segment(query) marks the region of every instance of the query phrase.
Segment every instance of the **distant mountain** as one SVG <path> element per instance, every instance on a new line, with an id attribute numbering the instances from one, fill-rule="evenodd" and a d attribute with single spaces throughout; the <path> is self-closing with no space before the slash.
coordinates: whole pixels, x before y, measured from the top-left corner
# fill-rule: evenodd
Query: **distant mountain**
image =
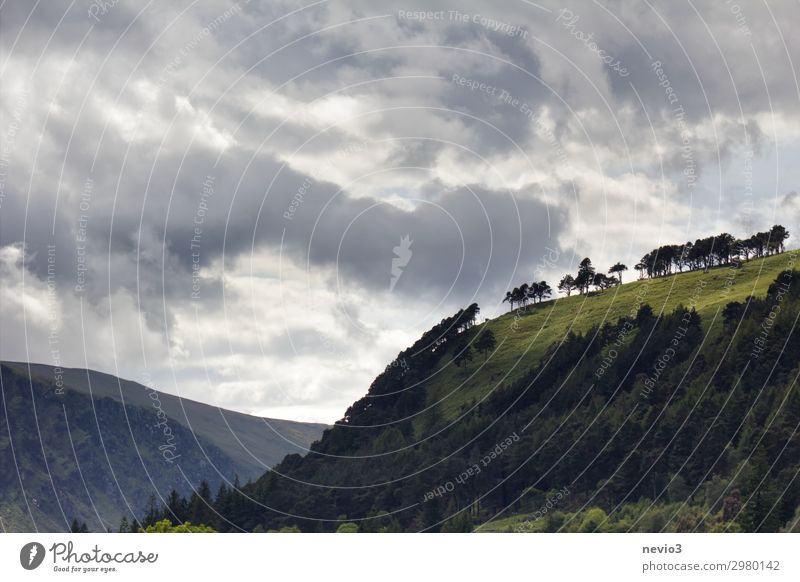
<path id="1" fill-rule="evenodd" d="M 326 425 L 254 417 L 166 394 L 114 376 L 90 370 L 56 368 L 38 364 L 6 362 L 0 363 L 3 413 L 0 417 L 0 531 L 65 531 L 73 519 L 86 522 L 90 531 L 116 530 L 121 517 L 141 520 L 154 494 L 159 505 L 173 489 L 187 495 L 204 480 L 213 488 L 237 478 L 243 483 L 262 474 L 289 453 L 303 454 L 321 435 Z"/>
<path id="2" fill-rule="evenodd" d="M 637 281 L 609 289 L 528 306 L 479 324 L 474 305 L 446 318 L 400 354 L 303 458 L 293 454 L 242 491 L 222 491 L 212 506 L 223 518 L 205 515 L 216 529 L 331 531 L 800 531 L 800 362 L 800 272 L 793 271 L 798 253 L 788 252 L 736 264 Z M 165 517 L 187 519 L 186 503 L 172 503 Z M 479 338 L 491 330 L 497 346 L 481 354 Z"/>

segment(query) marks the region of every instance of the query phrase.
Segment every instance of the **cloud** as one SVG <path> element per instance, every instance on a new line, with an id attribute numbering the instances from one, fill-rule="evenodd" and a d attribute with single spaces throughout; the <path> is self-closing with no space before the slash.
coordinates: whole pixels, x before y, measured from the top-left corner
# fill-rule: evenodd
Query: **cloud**
<path id="1" fill-rule="evenodd" d="M 63 338 L 84 326 L 88 343 L 64 341 L 62 356 L 71 365 L 86 365 L 137 378 L 145 362 L 169 389 L 249 411 L 272 412 L 330 421 L 366 389 L 372 376 L 431 323 L 475 299 L 493 316 L 506 289 L 529 279 L 541 257 L 556 248 L 560 261 L 544 276 L 555 278 L 589 254 L 597 265 L 635 260 L 654 244 L 680 241 L 726 229 L 742 235 L 795 210 L 795 156 L 798 93 L 790 54 L 798 42 L 797 7 L 787 3 L 759 6 L 648 4 L 627 0 L 602 3 L 389 2 L 335 1 L 299 7 L 293 2 L 219 1 L 138 6 L 120 1 L 92 15 L 89 1 L 63 5 L 14 1 L 3 3 L 3 83 L 0 89 L 4 144 L 0 196 L 3 343 L 0 356 L 50 361 L 47 339 L 54 313 Z M 412 254 L 391 289 L 393 250 L 407 236 Z M 415 11 L 436 11 L 436 18 L 414 18 Z"/>

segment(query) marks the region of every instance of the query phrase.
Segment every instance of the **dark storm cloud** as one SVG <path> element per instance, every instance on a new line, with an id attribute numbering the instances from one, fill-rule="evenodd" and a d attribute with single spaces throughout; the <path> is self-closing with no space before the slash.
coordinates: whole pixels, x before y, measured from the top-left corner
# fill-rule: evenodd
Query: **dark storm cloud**
<path id="1" fill-rule="evenodd" d="M 376 290 L 388 289 L 393 248 L 405 234 L 412 238 L 414 256 L 396 292 L 419 295 L 421 289 L 432 295 L 441 295 L 453 286 L 453 298 L 462 299 L 484 286 L 493 287 L 499 282 L 512 278 L 515 267 L 530 267 L 534 258 L 529 251 L 553 245 L 566 220 L 561 209 L 549 208 L 526 192 L 495 192 L 476 186 L 449 191 L 439 184 L 442 193 L 410 211 L 376 199 L 355 199 L 332 184 L 314 180 L 261 156 L 246 170 L 231 158 L 212 169 L 209 160 L 200 155 L 186 162 L 175 191 L 195 194 L 170 199 L 157 181 L 144 211 L 149 224 L 166 217 L 156 232 L 165 234 L 169 251 L 185 269 L 191 268 L 192 254 L 191 241 L 205 177 L 213 173 L 213 195 L 202 217 L 201 253 L 204 264 L 221 257 L 224 248 L 226 261 L 232 262 L 267 245 L 275 248 L 282 243 L 283 254 L 312 269 L 323 266 L 337 269 L 346 282 Z M 138 226 L 136 213 L 117 222 L 117 228 L 129 234 L 120 241 L 119 254 L 129 253 Z"/>
<path id="2" fill-rule="evenodd" d="M 400 245 L 403 237 L 410 237 L 412 255 L 394 290 L 398 292 L 441 298 L 452 287 L 452 299 L 462 301 L 491 290 L 520 276 L 527 276 L 534 260 L 529 249 L 544 249 L 545 245 L 557 246 L 555 238 L 565 224 L 561 209 L 548 210 L 544 204 L 527 197 L 516 197 L 511 193 L 497 193 L 474 187 L 446 193 L 409 213 L 385 204 L 368 206 L 363 202 L 355 206 L 334 209 L 324 215 L 320 231 L 311 241 L 310 260 L 337 264 L 345 279 L 354 279 L 377 290 L 389 289 L 394 246 Z"/>

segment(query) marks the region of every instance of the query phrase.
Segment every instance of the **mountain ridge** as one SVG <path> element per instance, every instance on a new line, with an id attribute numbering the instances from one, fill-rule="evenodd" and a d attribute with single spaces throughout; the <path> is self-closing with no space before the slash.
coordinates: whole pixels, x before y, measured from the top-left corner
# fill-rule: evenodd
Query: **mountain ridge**
<path id="1" fill-rule="evenodd" d="M 96 397 L 109 397 L 123 404 L 150 407 L 154 401 L 149 395 L 156 392 L 162 409 L 173 419 L 199 434 L 205 435 L 211 426 L 218 426 L 220 419 L 225 425 L 229 418 L 245 421 L 237 426 L 236 437 L 226 438 L 226 426 L 222 426 L 214 439 L 220 448 L 244 466 L 251 466 L 252 470 L 240 476 L 244 478 L 253 477 L 262 470 L 281 460 L 285 454 L 280 448 L 267 456 L 269 463 L 251 454 L 249 450 L 262 448 L 263 429 L 266 433 L 272 432 L 286 442 L 288 449 L 307 449 L 309 444 L 307 429 L 320 433 L 330 425 L 264 417 L 227 409 L 192 399 L 163 392 L 131 380 L 127 380 L 105 372 L 89 369 L 59 367 L 64 384 L 75 390 L 88 395 L 92 391 Z M 29 369 L 36 375 L 45 380 L 56 377 L 56 367 L 44 364 L 20 362 L 1 362 L 14 369 L 25 371 Z"/>
<path id="2" fill-rule="evenodd" d="M 141 521 L 155 496 L 157 504 L 163 502 L 173 489 L 185 495 L 207 481 L 211 486 L 256 478 L 291 452 L 304 454 L 327 425 L 261 418 L 174 396 L 98 371 L 14 362 L 0 362 L 4 414 L 0 419 L 0 447 L 4 477 L 0 482 L 0 516 L 4 530 L 29 531 L 37 530 L 62 531 L 69 528 L 71 519 L 87 522 L 93 531 L 115 529 L 121 517 Z"/>

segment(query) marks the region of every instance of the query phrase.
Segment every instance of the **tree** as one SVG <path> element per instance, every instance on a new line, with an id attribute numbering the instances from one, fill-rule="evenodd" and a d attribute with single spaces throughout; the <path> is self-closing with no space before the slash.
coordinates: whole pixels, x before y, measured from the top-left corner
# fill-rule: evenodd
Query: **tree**
<path id="1" fill-rule="evenodd" d="M 515 288 L 512 292 L 516 303 L 525 306 L 526 302 L 527 294 L 527 285 L 524 285 L 519 288 Z"/>
<path id="2" fill-rule="evenodd" d="M 207 481 L 203 480 L 200 484 L 197 490 L 192 493 L 188 504 L 187 513 L 189 521 L 196 523 L 207 523 L 213 520 L 214 516 L 212 509 L 212 505 L 210 487 Z M 149 525 L 151 522 L 145 519 L 145 524 Z"/>
<path id="3" fill-rule="evenodd" d="M 462 364 L 465 364 L 473 359 L 472 350 L 469 344 L 463 342 L 456 346 L 456 354 L 453 361 L 457 367 L 461 367 Z"/>
<path id="4" fill-rule="evenodd" d="M 514 304 L 526 304 L 528 297 L 528 286 L 529 285 L 525 284 L 519 288 L 515 288 L 511 291 L 507 293 L 504 302 L 508 301 L 513 311 L 514 308 Z"/>
<path id="5" fill-rule="evenodd" d="M 749 239 L 745 238 L 746 239 L 737 239 L 734 244 L 734 250 L 735 254 L 739 259 L 743 259 L 745 261 L 749 261 L 751 249 L 749 243 Z"/>
<path id="6" fill-rule="evenodd" d="M 714 237 L 713 242 L 714 255 L 716 258 L 718 264 L 726 264 L 729 262 L 734 250 L 735 238 L 731 235 L 727 233 L 723 233 Z"/>
<path id="7" fill-rule="evenodd" d="M 541 282 L 536 282 L 531 285 L 531 289 L 533 289 L 535 298 L 538 298 L 540 304 L 546 297 L 550 297 L 552 294 L 552 289 L 546 281 L 539 281 Z"/>
<path id="8" fill-rule="evenodd" d="M 593 285 L 595 270 L 589 257 L 586 257 L 580 262 L 577 277 L 576 275 L 575 282 L 580 293 L 588 292 L 590 285 Z"/>
<path id="9" fill-rule="evenodd" d="M 722 518 L 724 522 L 730 522 L 738 516 L 741 510 L 741 494 L 739 489 L 736 488 L 731 491 L 730 495 L 725 497 L 723 504 Z"/>
<path id="10" fill-rule="evenodd" d="M 648 303 L 643 303 L 639 308 L 635 320 L 638 325 L 654 317 L 654 313 L 652 308 Z"/>
<path id="11" fill-rule="evenodd" d="M 167 509 L 166 515 L 179 522 L 187 521 L 187 509 L 186 502 L 175 489 L 172 489 L 167 499 L 166 509 Z"/>
<path id="12" fill-rule="evenodd" d="M 456 320 L 455 326 L 458 333 L 471 329 L 476 323 L 478 314 L 480 313 L 480 309 L 477 303 L 473 303 L 465 309 L 459 311 Z"/>
<path id="13" fill-rule="evenodd" d="M 596 286 L 597 288 L 602 290 L 618 284 L 618 280 L 615 278 L 606 276 L 605 274 L 600 273 L 596 273 L 593 278 L 592 284 Z"/>
<path id="14" fill-rule="evenodd" d="M 722 311 L 722 314 L 725 325 L 730 325 L 739 321 L 744 311 L 744 304 L 737 302 L 728 302 Z"/>
<path id="15" fill-rule="evenodd" d="M 748 245 L 753 255 L 758 258 L 762 257 L 764 253 L 765 243 L 766 242 L 763 236 L 760 235 L 763 233 L 758 233 L 751 236 L 748 240 Z"/>
<path id="16" fill-rule="evenodd" d="M 480 334 L 475 344 L 475 348 L 484 355 L 484 361 L 486 361 L 488 351 L 493 351 L 496 345 L 496 340 L 493 332 L 489 329 L 484 329 Z"/>
<path id="17" fill-rule="evenodd" d="M 627 266 L 619 262 L 618 262 L 609 269 L 608 273 L 613 275 L 616 274 L 619 282 L 621 285 L 622 281 L 621 272 L 628 270 Z"/>
<path id="18" fill-rule="evenodd" d="M 527 283 L 523 283 L 518 290 L 518 297 L 519 297 L 518 301 L 522 303 L 523 307 L 527 305 L 527 302 L 530 297 L 530 287 Z"/>
<path id="19" fill-rule="evenodd" d="M 459 512 L 456 505 L 452 499 L 451 500 L 444 512 L 447 517 L 441 528 L 441 532 L 446 533 L 469 533 L 473 530 L 470 517 L 468 510 L 463 509 Z"/>
<path id="20" fill-rule="evenodd" d="M 155 495 L 151 494 L 149 498 L 147 510 L 142 523 L 146 526 L 154 524 L 161 519 L 161 513 L 158 507 Z"/>
<path id="21" fill-rule="evenodd" d="M 574 277 L 568 274 L 563 276 L 558 285 L 558 290 L 562 293 L 564 293 L 568 296 L 570 296 L 572 291 L 576 289 L 577 286 Z"/>
<path id="22" fill-rule="evenodd" d="M 539 282 L 533 282 L 528 286 L 527 293 L 528 297 L 535 303 L 537 298 L 539 295 Z"/>
<path id="23" fill-rule="evenodd" d="M 769 464 L 763 451 L 759 450 L 753 453 L 748 461 L 747 473 L 744 480 L 744 487 L 748 495 L 747 499 L 740 512 L 737 519 L 745 531 L 750 533 L 763 532 L 777 532 L 781 525 L 776 509 L 778 498 L 778 494 L 770 477 Z"/>
<path id="24" fill-rule="evenodd" d="M 77 518 L 73 518 L 70 527 L 70 533 L 88 533 L 88 528 L 86 522 L 78 522 Z"/>
<path id="25" fill-rule="evenodd" d="M 676 266 L 682 262 L 682 256 L 681 247 L 677 245 L 663 245 L 647 254 L 642 260 L 647 266 L 649 276 L 664 276 L 672 273 L 673 266 Z"/>
<path id="26" fill-rule="evenodd" d="M 357 524 L 348 522 L 349 523 L 344 523 L 340 525 L 337 529 L 336 533 L 358 533 L 359 529 Z"/>
<path id="27" fill-rule="evenodd" d="M 690 266 L 688 258 L 692 245 L 691 241 L 683 245 L 676 245 L 673 260 L 674 265 L 678 268 L 679 272 L 683 272 L 684 267 Z"/>
<path id="28" fill-rule="evenodd" d="M 514 295 L 512 291 L 507 291 L 506 294 L 505 299 L 504 297 L 503 302 L 508 302 L 510 306 L 511 310 L 513 310 L 515 299 Z"/>
<path id="29" fill-rule="evenodd" d="M 781 225 L 774 225 L 771 229 L 769 235 L 770 246 L 774 248 L 776 252 L 784 252 L 785 248 L 784 241 L 789 237 L 789 233 L 787 229 Z"/>
<path id="30" fill-rule="evenodd" d="M 697 239 L 692 246 L 689 256 L 689 260 L 693 263 L 695 269 L 702 266 L 705 273 L 713 264 L 713 251 L 714 237 L 709 237 L 704 239 Z"/>
<path id="31" fill-rule="evenodd" d="M 602 532 L 607 525 L 608 521 L 608 516 L 602 508 L 596 507 L 592 507 L 585 512 L 578 528 L 578 531 L 583 533 L 592 532 Z"/>

